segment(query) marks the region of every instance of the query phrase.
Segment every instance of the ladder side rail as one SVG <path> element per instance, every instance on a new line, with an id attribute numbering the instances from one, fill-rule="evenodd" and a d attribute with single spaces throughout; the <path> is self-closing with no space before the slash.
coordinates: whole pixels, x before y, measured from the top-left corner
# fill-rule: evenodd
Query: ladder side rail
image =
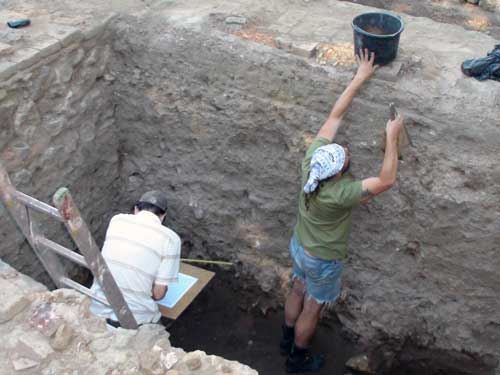
<path id="1" fill-rule="evenodd" d="M 101 287 L 110 305 L 118 319 L 122 327 L 128 329 L 134 329 L 138 328 L 137 323 L 107 265 L 92 235 L 73 200 L 67 188 L 60 188 L 54 195 L 53 200 L 54 204 L 58 209 L 71 236 L 81 252 L 88 264 L 88 267 Z"/>
<path id="2" fill-rule="evenodd" d="M 7 172 L 0 162 L 0 196 L 11 216 L 14 220 L 36 255 L 57 287 L 60 288 L 64 286 L 60 281 L 61 277 L 65 277 L 66 273 L 63 265 L 60 261 L 57 255 L 46 249 L 39 248 L 34 238 L 34 234 L 38 232 L 35 224 L 31 221 L 29 209 L 21 202 L 16 199 L 16 195 L 17 191 L 11 182 Z"/>
<path id="3" fill-rule="evenodd" d="M 39 246 L 48 250 L 51 250 L 60 255 L 88 269 L 88 265 L 83 256 L 61 245 L 42 236 L 36 236 L 35 239 L 36 242 Z"/>
<path id="4" fill-rule="evenodd" d="M 70 288 L 74 289 L 103 304 L 107 306 L 111 307 L 109 303 L 106 298 L 102 298 L 95 293 L 90 289 L 78 283 L 73 280 L 66 277 L 62 277 L 60 281 L 66 286 Z"/>
<path id="5" fill-rule="evenodd" d="M 15 191 L 14 198 L 23 203 L 30 208 L 35 210 L 46 214 L 63 223 L 62 217 L 57 209 L 57 208 L 51 206 L 19 191 Z"/>

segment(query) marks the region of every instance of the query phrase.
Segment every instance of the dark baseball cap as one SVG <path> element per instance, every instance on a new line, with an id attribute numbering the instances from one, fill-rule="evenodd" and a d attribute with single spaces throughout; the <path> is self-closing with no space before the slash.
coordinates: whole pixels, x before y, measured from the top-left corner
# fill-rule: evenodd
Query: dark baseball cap
<path id="1" fill-rule="evenodd" d="M 153 205 L 159 208 L 164 211 L 166 211 L 168 206 L 166 194 L 160 191 L 152 190 L 154 191 L 149 191 L 143 194 L 139 200 L 140 203 L 148 203 Z"/>

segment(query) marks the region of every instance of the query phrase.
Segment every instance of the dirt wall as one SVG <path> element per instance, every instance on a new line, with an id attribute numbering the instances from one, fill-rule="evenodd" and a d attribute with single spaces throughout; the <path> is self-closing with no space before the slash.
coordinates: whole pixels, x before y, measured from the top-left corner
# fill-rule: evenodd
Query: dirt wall
<path id="1" fill-rule="evenodd" d="M 147 188 L 164 188 L 172 199 L 172 226 L 182 234 L 185 254 L 232 259 L 253 275 L 264 291 L 280 299 L 290 263 L 287 252 L 287 244 L 295 221 L 300 161 L 309 142 L 325 118 L 331 105 L 353 74 L 351 70 L 318 67 L 280 51 L 213 32 L 209 36 L 202 21 L 197 23 L 197 31 L 165 25 L 164 21 L 147 19 L 148 29 L 132 18 L 117 25 L 111 74 L 121 78 L 115 90 L 117 113 L 125 159 L 121 175 L 130 192 Z M 498 112 L 499 88 L 464 79 L 451 65 L 463 57 L 463 51 L 449 55 L 441 72 L 439 47 L 423 49 L 425 34 L 440 33 L 435 23 L 423 20 L 419 31 L 406 40 L 422 58 L 403 57 L 405 68 L 393 75 L 388 68 L 367 85 L 351 109 L 338 139 L 352 147 L 352 171 L 358 179 L 377 173 L 382 161 L 381 142 L 388 102 L 396 101 L 407 117 L 413 144 L 401 163 L 398 183 L 391 191 L 355 212 L 350 254 L 345 274 L 344 297 L 336 309 L 344 325 L 362 336 L 383 341 L 391 337 L 400 345 L 409 341 L 422 346 L 466 353 L 478 363 L 485 363 L 489 374 L 496 365 L 500 335 L 498 330 L 497 271 L 500 266 L 495 256 L 499 225 L 498 190 L 494 187 L 500 171 L 494 160 L 499 148 Z M 461 43 L 458 35 L 445 43 Z M 133 202 L 125 193 L 123 202 Z"/>

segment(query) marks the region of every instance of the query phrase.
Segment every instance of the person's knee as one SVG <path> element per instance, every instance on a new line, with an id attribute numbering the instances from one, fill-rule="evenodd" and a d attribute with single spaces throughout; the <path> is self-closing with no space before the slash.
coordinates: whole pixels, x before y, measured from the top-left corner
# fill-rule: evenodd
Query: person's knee
<path id="1" fill-rule="evenodd" d="M 319 316 L 323 308 L 324 304 L 317 301 L 312 297 L 308 295 L 305 300 L 303 310 L 304 313 L 308 315 L 315 316 Z"/>
<path id="2" fill-rule="evenodd" d="M 299 279 L 295 279 L 293 282 L 292 288 L 291 292 L 296 295 L 301 297 L 304 296 L 305 292 L 305 287 L 304 283 L 300 280 Z"/>

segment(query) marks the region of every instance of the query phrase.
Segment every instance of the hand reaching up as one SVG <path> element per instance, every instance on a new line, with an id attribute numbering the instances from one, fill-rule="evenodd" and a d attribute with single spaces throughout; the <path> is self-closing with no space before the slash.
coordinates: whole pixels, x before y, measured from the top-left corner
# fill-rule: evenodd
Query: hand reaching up
<path id="1" fill-rule="evenodd" d="M 356 60 L 358 64 L 358 68 L 356 76 L 364 81 L 368 80 L 374 73 L 378 69 L 378 65 L 374 65 L 375 55 L 373 52 L 369 53 L 368 49 L 363 49 L 365 50 L 360 49 L 359 54 L 360 55 L 356 54 Z"/>
<path id="2" fill-rule="evenodd" d="M 398 114 L 395 120 L 389 120 L 387 123 L 386 127 L 386 131 L 388 138 L 395 139 L 397 139 L 402 129 L 403 125 L 403 118 L 402 116 Z"/>

